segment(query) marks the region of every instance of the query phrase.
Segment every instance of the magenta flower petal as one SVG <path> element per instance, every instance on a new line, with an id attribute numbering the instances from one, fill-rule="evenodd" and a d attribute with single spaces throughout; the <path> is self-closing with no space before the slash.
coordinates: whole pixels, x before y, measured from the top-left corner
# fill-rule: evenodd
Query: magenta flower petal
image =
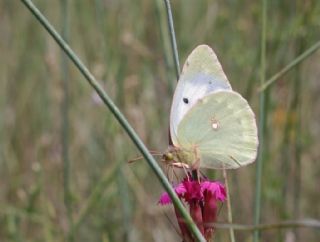
<path id="1" fill-rule="evenodd" d="M 187 191 L 183 183 L 181 183 L 177 185 L 174 189 L 178 195 L 179 197 L 183 196 L 186 192 Z"/>
<path id="2" fill-rule="evenodd" d="M 216 200 L 214 195 L 211 192 L 205 191 L 204 198 L 203 218 L 204 226 L 204 234 L 207 241 L 211 241 L 214 231 L 214 226 L 211 224 L 214 223 L 216 221 L 217 215 L 217 208 L 218 210 L 217 204 L 217 200 Z"/>
<path id="3" fill-rule="evenodd" d="M 208 181 L 204 181 L 201 185 L 201 189 L 204 195 L 203 221 L 204 223 L 204 235 L 207 240 L 207 241 L 211 241 L 214 232 L 214 228 L 212 224 L 216 221 L 217 213 L 217 201 L 224 201 L 226 198 L 226 193 L 225 188 L 223 184 L 219 182 Z"/>
<path id="4" fill-rule="evenodd" d="M 190 214 L 192 218 L 198 227 L 202 234 L 204 234 L 204 226 L 203 221 L 202 208 L 199 202 L 200 201 L 194 200 L 189 203 L 190 207 Z"/>
<path id="5" fill-rule="evenodd" d="M 184 195 L 185 200 L 189 203 L 193 200 L 200 201 L 203 199 L 203 194 L 201 190 L 201 186 L 198 181 L 190 181 L 186 180 L 183 182 L 184 188 L 185 186 L 186 191 Z"/>
<path id="6" fill-rule="evenodd" d="M 224 201 L 226 198 L 226 193 L 224 185 L 222 183 L 215 181 L 210 181 L 202 178 L 198 180 L 193 180 L 192 176 L 189 176 L 180 183 L 174 187 L 174 189 L 179 198 L 184 200 L 189 206 L 191 216 L 201 232 L 203 234 L 207 241 L 211 241 L 214 233 L 214 228 L 213 223 L 216 221 L 217 217 L 218 206 L 217 205 L 218 201 Z M 177 219 L 181 232 L 181 235 L 184 241 L 189 242 L 193 242 L 194 239 L 189 230 L 184 220 L 180 215 L 178 210 L 174 206 L 175 210 Z M 172 203 L 172 201 L 168 193 L 164 192 L 160 197 L 159 204 L 164 205 Z"/>
<path id="7" fill-rule="evenodd" d="M 166 192 L 164 192 L 160 197 L 159 202 L 161 205 L 165 205 L 173 203 L 172 202 L 172 201 L 168 193 Z M 181 198 L 185 193 L 186 192 L 186 188 L 184 187 L 183 183 L 181 183 L 177 185 L 174 189 L 178 196 L 179 197 Z"/>
<path id="8" fill-rule="evenodd" d="M 171 198 L 170 198 L 168 193 L 167 192 L 163 192 L 165 193 L 162 193 L 159 200 L 159 204 L 164 205 L 166 205 L 172 203 Z"/>
<path id="9" fill-rule="evenodd" d="M 216 200 L 223 201 L 226 199 L 226 193 L 224 185 L 222 183 L 218 182 L 204 181 L 206 182 L 201 183 L 201 189 L 203 193 L 206 191 L 214 196 Z"/>

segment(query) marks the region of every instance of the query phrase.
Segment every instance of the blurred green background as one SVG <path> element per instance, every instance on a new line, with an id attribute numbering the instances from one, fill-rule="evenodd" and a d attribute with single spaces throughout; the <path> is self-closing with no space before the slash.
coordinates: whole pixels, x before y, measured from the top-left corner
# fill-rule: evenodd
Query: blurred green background
<path id="1" fill-rule="evenodd" d="M 175 218 L 171 207 L 161 207 L 156 204 L 163 189 L 144 159 L 128 165 L 127 161 L 140 155 L 131 141 L 75 67 L 66 59 L 56 44 L 20 1 L 1 0 L 0 8 L 0 241 L 181 241 L 175 229 Z M 162 152 L 167 148 L 169 111 L 174 88 L 176 81 L 170 46 L 164 1 L 70 0 L 51 1 L 37 0 L 35 3 L 60 32 L 64 32 L 71 46 L 104 87 L 150 149 Z M 267 118 L 262 186 L 262 222 L 266 223 L 312 217 L 320 218 L 320 139 L 320 52 L 316 52 L 280 79 L 267 91 L 266 114 Z M 214 48 L 234 89 L 246 97 L 257 115 L 259 108 L 259 88 L 261 16 L 261 2 L 248 0 L 237 1 L 187 0 L 172 0 L 172 7 L 177 41 L 181 64 L 196 45 L 205 43 Z M 320 0 L 274 0 L 268 1 L 267 24 L 267 79 L 320 39 Z M 234 223 L 253 224 L 253 201 L 255 189 L 255 164 L 229 172 Z M 262 232 L 262 241 L 320 241 L 320 232 L 307 228 L 300 229 L 270 230 Z M 236 231 L 237 241 L 252 241 L 251 231 Z M 229 241 L 228 230 L 216 230 L 216 241 Z M 226 205 L 220 209 L 219 222 L 226 222 Z M 221 179 L 221 172 L 204 171 L 212 179 Z"/>

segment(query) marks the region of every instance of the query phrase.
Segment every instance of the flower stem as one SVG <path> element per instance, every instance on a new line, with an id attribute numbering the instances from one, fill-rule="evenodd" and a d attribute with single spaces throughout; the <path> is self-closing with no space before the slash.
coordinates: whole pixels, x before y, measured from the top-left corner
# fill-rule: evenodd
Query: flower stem
<path id="1" fill-rule="evenodd" d="M 61 107 L 61 123 L 62 127 L 61 132 L 62 156 L 63 164 L 63 179 L 64 199 L 64 203 L 66 210 L 68 221 L 69 231 L 73 226 L 72 209 L 72 205 L 70 181 L 70 170 L 69 147 L 69 84 L 68 86 L 69 74 L 67 56 L 62 54 L 61 59 L 61 76 L 63 88 L 63 99 Z M 61 19 L 62 33 L 62 37 L 67 40 L 68 38 L 68 0 L 61 0 Z M 68 237 L 68 241 L 74 241 L 74 237 Z"/>
<path id="2" fill-rule="evenodd" d="M 320 41 L 319 41 L 315 43 L 315 44 L 305 51 L 295 59 L 292 61 L 286 66 L 274 75 L 269 79 L 262 85 L 260 86 L 259 91 L 259 92 L 263 92 L 264 91 L 277 80 L 288 72 L 292 69 L 299 64 L 308 57 L 317 51 L 320 47 Z"/>
<path id="3" fill-rule="evenodd" d="M 264 230 L 277 230 L 282 229 L 303 228 L 314 228 L 315 230 L 319 230 L 320 228 L 320 220 L 313 219 L 309 218 L 305 219 L 293 220 L 284 221 L 281 221 L 276 223 L 262 224 L 261 223 L 257 225 L 239 224 L 213 223 L 215 224 L 213 224 L 216 229 L 228 229 L 232 228 L 235 230 L 247 231 Z"/>
<path id="4" fill-rule="evenodd" d="M 259 150 L 256 167 L 256 182 L 254 212 L 254 224 L 257 225 L 260 223 L 261 211 L 261 191 L 262 169 L 264 156 L 264 136 L 266 120 L 266 93 L 261 91 L 260 95 L 259 123 Z M 267 9 L 267 0 L 262 0 L 262 22 L 261 41 L 261 45 L 260 68 L 260 85 L 263 85 L 265 81 L 266 65 L 265 61 L 266 51 L 266 43 Z M 258 242 L 260 234 L 258 230 L 255 230 L 253 236 L 253 242 Z"/>
<path id="5" fill-rule="evenodd" d="M 178 81 L 180 73 L 180 69 L 179 58 L 178 53 L 176 40 L 175 35 L 174 27 L 172 13 L 171 9 L 170 0 L 164 0 L 166 5 L 168 22 L 169 28 L 170 33 L 172 50 L 175 66 L 176 71 L 176 75 L 177 81 Z"/>
<path id="6" fill-rule="evenodd" d="M 231 198 L 230 196 L 229 189 L 227 173 L 226 169 L 223 169 L 223 174 L 225 185 L 227 197 L 226 201 L 227 201 L 228 219 L 228 223 L 232 224 L 233 219 L 232 218 Z M 230 236 L 230 238 L 231 242 L 235 242 L 236 241 L 235 238 L 234 230 L 231 226 L 230 228 L 229 230 Z"/>

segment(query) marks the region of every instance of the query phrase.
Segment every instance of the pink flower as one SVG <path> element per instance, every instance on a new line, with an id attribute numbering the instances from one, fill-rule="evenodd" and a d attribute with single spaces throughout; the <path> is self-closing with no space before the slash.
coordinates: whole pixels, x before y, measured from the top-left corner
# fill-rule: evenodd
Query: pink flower
<path id="1" fill-rule="evenodd" d="M 208 241 L 211 240 L 214 231 L 213 224 L 216 220 L 217 214 L 217 202 L 219 201 L 223 202 L 226 198 L 226 192 L 223 184 L 217 181 L 201 180 L 193 180 L 189 175 L 187 179 L 186 177 L 181 183 L 177 185 L 174 189 L 180 199 L 186 202 L 189 206 L 190 214 L 194 221 L 197 225 L 199 229 Z M 177 217 L 182 236 L 185 241 L 194 241 L 189 230 L 181 217 L 175 207 L 176 217 Z M 159 202 L 162 205 L 166 205 L 172 202 L 168 194 L 166 192 L 161 195 Z"/>
<path id="2" fill-rule="evenodd" d="M 166 205 L 172 203 L 172 201 L 168 193 L 166 192 L 165 192 L 160 196 L 159 203 L 162 205 Z M 183 183 L 181 183 L 177 185 L 174 189 L 178 196 L 179 197 L 181 198 L 186 191 L 185 187 L 184 187 Z"/>

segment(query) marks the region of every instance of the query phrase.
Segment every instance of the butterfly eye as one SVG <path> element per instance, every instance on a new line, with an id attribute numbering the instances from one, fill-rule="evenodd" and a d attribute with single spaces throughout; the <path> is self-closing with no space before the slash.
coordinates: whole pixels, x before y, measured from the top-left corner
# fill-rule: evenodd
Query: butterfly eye
<path id="1" fill-rule="evenodd" d="M 183 98 L 183 102 L 187 104 L 189 103 L 189 102 L 188 98 Z"/>
<path id="2" fill-rule="evenodd" d="M 172 161 L 174 158 L 172 153 L 168 152 L 169 153 L 165 153 L 163 156 L 163 159 L 166 161 Z"/>

